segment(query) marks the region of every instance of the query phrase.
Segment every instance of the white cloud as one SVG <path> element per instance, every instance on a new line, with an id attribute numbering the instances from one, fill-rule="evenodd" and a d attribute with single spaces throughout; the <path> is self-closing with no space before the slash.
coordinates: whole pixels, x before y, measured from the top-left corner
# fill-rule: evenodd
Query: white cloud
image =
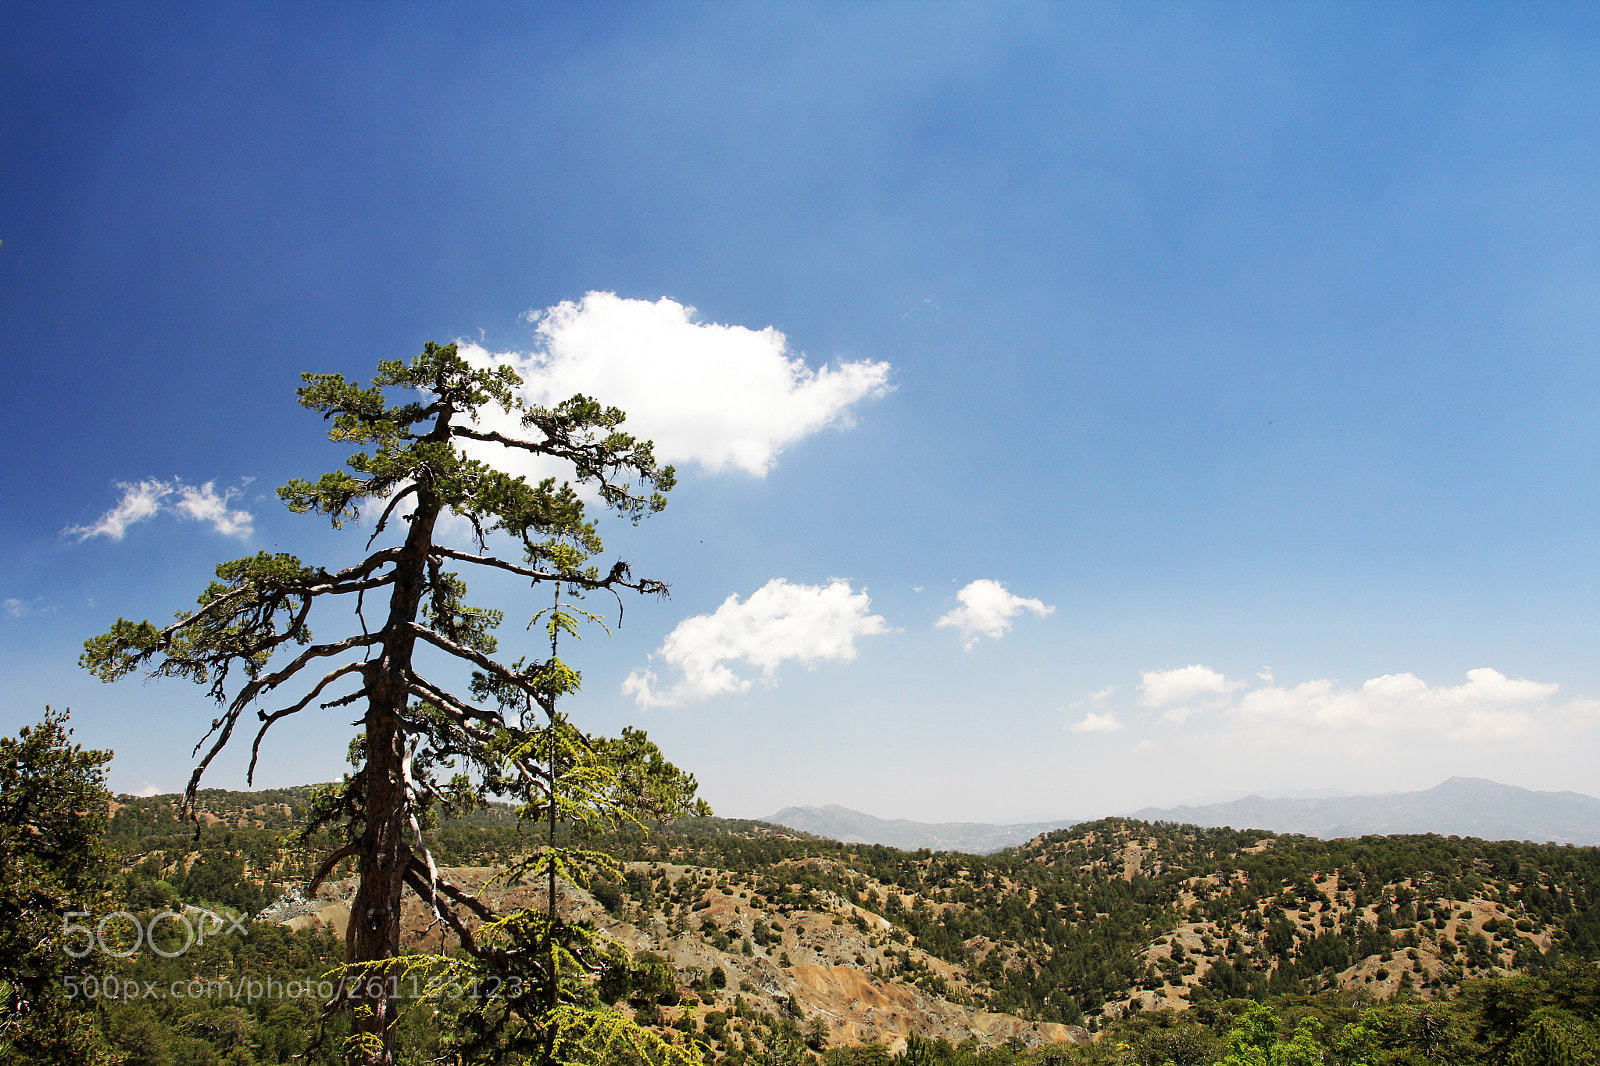
<path id="1" fill-rule="evenodd" d="M 1073 702 L 1071 706 L 1076 708 L 1091 704 L 1099 705 L 1116 693 L 1118 686 L 1111 685 L 1091 693 L 1081 699 Z"/>
<path id="2" fill-rule="evenodd" d="M 117 483 L 123 494 L 117 504 L 91 525 L 67 527 L 63 535 L 74 535 L 80 541 L 103 536 L 116 541 L 123 539 L 128 527 L 165 512 L 210 524 L 217 533 L 246 539 L 253 530 L 253 516 L 247 511 L 229 508 L 229 501 L 242 494 L 242 489 L 228 488 L 219 496 L 211 480 L 196 487 L 177 479 L 166 481 L 150 478 L 134 483 Z"/>
<path id="3" fill-rule="evenodd" d="M 550 406 L 581 392 L 627 412 L 627 431 L 655 442 L 656 457 L 666 463 L 695 463 L 710 473 L 733 469 L 764 477 L 783 448 L 830 425 L 848 424 L 852 405 L 882 395 L 888 388 L 889 364 L 860 360 L 812 370 L 775 327 L 761 330 L 697 321 L 695 309 L 665 298 L 656 301 L 625 299 L 613 293 L 590 292 L 577 302 L 567 301 L 527 316 L 535 325 L 540 351 L 493 353 L 474 343 L 461 342 L 462 355 L 482 365 L 509 364 L 524 378 L 523 397 L 531 403 Z M 512 419 L 497 412 L 480 416 L 483 424 L 511 435 L 522 431 Z"/>
<path id="4" fill-rule="evenodd" d="M 1246 684 L 1241 681 L 1230 680 L 1209 667 L 1201 665 L 1190 665 L 1185 667 L 1164 671 L 1143 671 L 1138 687 L 1141 693 L 1141 703 L 1150 707 L 1167 707 L 1188 703 L 1203 698 L 1225 698 Z M 1181 708 L 1177 716 L 1169 714 L 1169 719 L 1180 722 L 1188 716 Z"/>
<path id="5" fill-rule="evenodd" d="M 253 528 L 253 516 L 246 511 L 228 508 L 228 502 L 241 494 L 242 490 L 229 488 L 219 496 L 215 491 L 213 482 L 209 481 L 200 486 L 178 485 L 180 497 L 174 508 L 183 517 L 210 523 L 216 532 L 228 536 L 248 537 Z"/>
<path id="6" fill-rule="evenodd" d="M 1314 680 L 1292 687 L 1268 686 L 1243 695 L 1231 713 L 1243 725 L 1313 727 L 1336 732 L 1387 733 L 1417 731 L 1459 742 L 1488 742 L 1526 739 L 1539 730 L 1535 716 L 1559 690 L 1558 684 L 1512 679 L 1489 667 L 1468 670 L 1466 683 L 1456 686 L 1431 686 L 1412 673 L 1386 675 L 1368 680 L 1358 688 L 1343 687 L 1328 679 Z"/>
<path id="7" fill-rule="evenodd" d="M 811 666 L 821 661 L 849 662 L 856 657 L 855 638 L 890 632 L 883 617 L 871 614 L 868 593 L 854 591 L 846 580 L 835 579 L 824 585 L 792 584 L 783 579 L 773 579 L 741 603 L 738 595 L 730 595 L 713 614 L 693 616 L 677 624 L 652 658 L 659 657 L 682 672 L 682 678 L 668 689 L 658 689 L 658 676 L 651 670 L 636 670 L 624 681 L 623 692 L 633 696 L 640 706 L 677 706 L 719 695 L 748 691 L 753 682 L 733 671 L 728 664 L 742 662 L 759 669 L 762 679 L 771 684 L 780 664 L 791 659 Z"/>
<path id="8" fill-rule="evenodd" d="M 174 485 L 152 479 L 146 479 L 134 484 L 116 483 L 124 491 L 121 500 L 92 525 L 70 527 L 63 531 L 66 535 L 76 535 L 80 542 L 92 537 L 103 536 L 120 542 L 129 525 L 151 518 L 162 510 L 162 500 L 174 491 Z"/>
<path id="9" fill-rule="evenodd" d="M 131 794 L 138 797 L 149 798 L 163 794 L 159 788 L 155 785 L 146 783 L 142 788 Z"/>
<path id="10" fill-rule="evenodd" d="M 1122 724 L 1112 713 L 1098 714 L 1091 712 L 1086 714 L 1083 720 L 1068 727 L 1073 732 L 1113 732 L 1122 729 Z"/>
<path id="11" fill-rule="evenodd" d="M 1491 743 L 1527 739 L 1541 732 L 1540 717 L 1553 710 L 1575 721 L 1586 720 L 1599 706 L 1579 699 L 1553 709 L 1549 703 L 1559 690 L 1558 684 L 1510 678 L 1488 667 L 1469 670 L 1465 684 L 1431 686 L 1412 673 L 1383 675 L 1353 688 L 1325 678 L 1290 686 L 1275 684 L 1269 671 L 1261 671 L 1262 686 L 1235 696 L 1247 683 L 1229 678 L 1207 666 L 1197 664 L 1174 670 L 1142 672 L 1139 688 L 1141 705 L 1166 709 L 1162 721 L 1181 726 L 1201 708 L 1223 712 L 1230 733 L 1252 737 L 1258 743 L 1284 743 L 1302 747 L 1318 736 L 1329 742 L 1338 736 L 1359 744 L 1360 739 L 1417 732 L 1433 739 L 1461 743 Z"/>
<path id="12" fill-rule="evenodd" d="M 968 584 L 956 594 L 962 605 L 943 616 L 936 622 L 936 628 L 950 626 L 959 628 L 967 650 L 971 650 L 981 636 L 998 639 L 1006 634 L 1012 626 L 1011 620 L 1025 610 L 1043 618 L 1056 609 L 1039 600 L 1013 596 L 1000 582 L 989 579 L 979 579 Z"/>

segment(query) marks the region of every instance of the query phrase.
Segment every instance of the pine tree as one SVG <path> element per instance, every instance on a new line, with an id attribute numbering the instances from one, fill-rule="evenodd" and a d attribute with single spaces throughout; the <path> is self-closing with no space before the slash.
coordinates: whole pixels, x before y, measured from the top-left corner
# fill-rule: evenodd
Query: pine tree
<path id="1" fill-rule="evenodd" d="M 395 541 L 336 571 L 267 552 L 221 564 L 197 604 L 166 627 L 122 619 L 86 644 L 82 664 L 106 682 L 139 670 L 203 684 L 221 708 L 187 787 L 191 806 L 203 774 L 259 700 L 280 697 L 277 709 L 257 709 L 250 775 L 271 726 L 310 708 L 365 707 L 351 753 L 355 771 L 320 795 L 310 829 L 332 828 L 339 842 L 312 879 L 312 889 L 344 859 L 354 859 L 360 874 L 346 938 L 350 977 L 340 998 L 354 1013 L 356 1051 L 369 1064 L 394 1062 L 402 895 L 409 887 L 454 931 L 474 965 L 521 976 L 522 997 L 481 1021 L 484 1040 L 514 1029 L 551 1049 L 584 1027 L 578 986 L 604 948 L 581 929 L 563 929 L 556 904 L 557 876 L 584 858 L 557 844 L 555 827 L 694 810 L 695 780 L 667 762 L 642 733 L 630 730 L 613 740 L 588 736 L 557 708 L 557 700 L 579 689 L 580 675 L 557 656 L 558 640 L 598 616 L 575 605 L 586 595 L 667 594 L 663 582 L 636 578 L 620 559 L 603 572 L 589 562 L 604 549 L 580 490 L 633 523 L 664 508 L 674 471 L 657 463 L 650 444 L 622 431 L 623 412 L 580 395 L 549 408 L 527 405 L 515 395 L 520 380 L 509 367 L 475 368 L 449 346 L 428 345 L 410 364 L 385 360 L 367 388 L 336 374 L 304 374 L 299 403 L 331 420 L 330 439 L 362 447 L 340 469 L 278 489 L 291 511 L 324 515 L 339 530 L 369 508 L 378 511 L 367 548 L 394 530 Z M 469 809 L 496 796 L 515 799 L 526 818 L 547 824 L 546 845 L 512 874 L 542 873 L 548 886 L 547 913 L 499 916 L 472 893 L 441 875 L 425 843 L 424 829 L 436 815 Z M 528 624 L 544 626 L 550 652 L 505 663 L 496 658 L 501 611 L 469 604 L 460 570 L 511 575 L 552 594 Z M 476 457 L 500 449 L 563 465 L 570 476 L 530 482 Z M 446 514 L 465 521 L 472 532 L 472 552 L 442 543 L 437 530 Z M 496 409 L 519 417 L 525 436 L 509 436 L 482 426 L 478 414 Z M 342 606 L 346 629 L 330 640 L 312 637 L 311 615 L 338 617 Z M 461 681 L 431 672 L 440 660 L 469 676 Z M 387 609 L 371 612 L 368 600 L 387 596 Z"/>

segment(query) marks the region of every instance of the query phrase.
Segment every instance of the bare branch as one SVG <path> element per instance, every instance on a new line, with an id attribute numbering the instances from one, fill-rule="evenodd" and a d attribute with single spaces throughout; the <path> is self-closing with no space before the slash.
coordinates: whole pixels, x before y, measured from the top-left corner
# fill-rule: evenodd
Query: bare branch
<path id="1" fill-rule="evenodd" d="M 451 716 L 452 720 L 476 740 L 486 742 L 491 739 L 489 735 L 471 724 L 471 720 L 483 721 L 497 728 L 503 727 L 503 721 L 498 715 L 475 708 L 461 702 L 432 684 L 414 674 L 408 674 L 406 691 L 432 704 Z"/>
<path id="2" fill-rule="evenodd" d="M 450 899 L 472 911 L 480 920 L 491 921 L 497 916 L 492 908 L 485 904 L 474 895 L 456 886 L 445 877 L 439 876 L 438 881 L 439 889 Z M 416 869 L 420 864 L 413 858 L 412 868 Z"/>
<path id="3" fill-rule="evenodd" d="M 296 674 L 314 659 L 338 654 L 351 648 L 378 642 L 382 636 L 378 635 L 353 637 L 331 644 L 310 647 L 282 670 L 261 678 L 254 679 L 241 690 L 222 717 L 213 720 L 212 727 L 194 748 L 195 754 L 220 729 L 220 734 L 193 771 L 185 792 L 184 815 L 189 816 L 193 811 L 193 804 L 199 782 L 210 763 L 227 743 L 246 704 L 264 692 L 270 690 Z"/>
<path id="4" fill-rule="evenodd" d="M 228 657 L 243 659 L 248 661 L 265 651 L 275 648 L 302 631 L 312 605 L 313 599 L 312 595 L 300 593 L 302 600 L 300 609 L 292 620 L 281 633 L 274 633 L 264 638 L 253 645 L 228 652 Z"/>
<path id="5" fill-rule="evenodd" d="M 194 808 L 199 783 L 210 762 L 227 743 L 242 710 L 234 709 L 225 714 L 221 719 L 214 720 L 211 732 L 207 732 L 207 738 L 222 725 L 220 736 L 192 772 L 191 776 L 186 788 L 182 813 L 184 817 L 195 817 Z M 198 823 L 196 829 L 197 835 L 199 830 Z M 200 745 L 196 745 L 197 752 Z M 204 743 L 204 737 L 200 743 Z"/>
<path id="6" fill-rule="evenodd" d="M 359 581 L 333 582 L 292 590 L 292 594 L 312 597 L 326 595 L 344 595 L 354 592 L 358 593 L 392 584 L 396 576 L 392 573 L 381 577 L 364 579 Z"/>
<path id="7" fill-rule="evenodd" d="M 395 508 L 403 498 L 418 491 L 418 486 L 416 482 L 412 482 L 394 495 L 381 514 L 372 534 L 367 541 L 367 547 L 369 548 L 378 535 L 382 533 L 390 516 Z"/>
<path id="8" fill-rule="evenodd" d="M 508 437 L 496 431 L 485 431 L 473 429 L 460 425 L 451 425 L 451 435 L 491 443 L 497 443 L 509 448 L 526 451 L 534 454 L 568 458 L 572 457 L 568 450 L 552 447 L 550 445 Z"/>
<path id="9" fill-rule="evenodd" d="M 619 587 L 633 590 L 643 594 L 668 595 L 669 587 L 666 583 L 652 579 L 626 580 L 630 575 L 630 566 L 625 562 L 618 560 L 604 579 L 595 579 L 569 572 L 552 572 L 542 571 L 506 561 L 493 556 L 470 554 L 435 544 L 430 549 L 430 554 L 503 570 L 538 581 L 559 581 L 588 590 L 614 590 Z"/>
<path id="10" fill-rule="evenodd" d="M 408 799 L 406 806 L 406 815 L 412 830 L 414 846 L 419 849 L 426 861 L 428 892 L 425 898 L 428 902 L 436 920 L 440 919 L 437 892 L 438 871 L 431 851 L 427 846 L 416 814 L 417 804 L 410 801 L 418 799 L 418 789 L 413 773 L 413 763 L 419 739 L 414 735 L 407 742 L 404 757 L 401 762 L 402 780 Z"/>
<path id="11" fill-rule="evenodd" d="M 435 906 L 435 913 L 452 928 L 465 951 L 477 958 L 484 958 L 492 954 L 478 945 L 472 933 L 453 908 L 447 905 Z M 435 889 L 441 886 L 426 880 L 426 871 L 413 859 L 413 864 L 404 874 L 405 881 L 420 898 L 428 899 L 432 893 L 436 899 Z"/>
<path id="12" fill-rule="evenodd" d="M 413 633 L 427 642 L 450 654 L 474 664 L 530 695 L 534 695 L 534 688 L 527 679 L 477 651 L 457 643 L 415 622 L 399 622 L 396 626 Z"/>
<path id="13" fill-rule="evenodd" d="M 282 669 L 271 674 L 256 678 L 244 686 L 232 702 L 229 709 L 235 716 L 247 703 L 293 677 L 314 659 L 339 654 L 350 649 L 381 642 L 382 632 L 378 634 L 366 634 L 351 637 L 333 643 L 313 646 L 307 649 Z"/>
<path id="14" fill-rule="evenodd" d="M 337 865 L 341 861 L 359 852 L 359 841 L 352 840 L 343 846 L 327 858 L 309 881 L 305 893 L 308 898 L 314 897 L 322 883 Z"/>
<path id="15" fill-rule="evenodd" d="M 332 583 L 340 583 L 357 579 L 370 573 L 379 566 L 395 561 L 403 553 L 400 545 L 378 551 L 360 562 L 340 571 L 329 573 L 322 571 L 319 576 Z"/>
<path id="16" fill-rule="evenodd" d="M 375 553 L 356 565 L 336 573 L 319 572 L 317 584 L 304 585 L 260 577 L 220 595 L 202 606 L 198 610 L 161 630 L 161 641 L 167 642 L 180 631 L 210 617 L 239 597 L 262 588 L 283 595 L 303 595 L 312 597 L 329 593 L 340 594 L 372 588 L 392 583 L 392 576 L 366 581 L 359 580 L 377 568 L 398 558 L 401 549 L 391 548 Z"/>
<path id="17" fill-rule="evenodd" d="M 351 663 L 327 673 L 306 696 L 292 706 L 270 714 L 258 710 L 258 717 L 263 723 L 252 744 L 251 757 L 247 771 L 247 785 L 253 785 L 253 772 L 257 764 L 259 747 L 266 732 L 277 721 L 300 711 L 310 704 L 322 691 L 331 682 L 350 673 L 362 670 L 364 663 Z M 366 691 L 364 686 L 355 695 L 343 698 L 346 701 L 352 700 Z"/>

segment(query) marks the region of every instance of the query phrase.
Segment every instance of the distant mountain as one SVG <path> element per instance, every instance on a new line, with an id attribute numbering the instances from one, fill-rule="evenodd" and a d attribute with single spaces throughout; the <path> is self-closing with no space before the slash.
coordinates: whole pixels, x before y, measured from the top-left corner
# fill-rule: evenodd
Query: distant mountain
<path id="1" fill-rule="evenodd" d="M 1026 842 L 1040 835 L 1077 824 L 1077 820 L 1005 825 L 974 823 L 923 823 L 904 819 L 886 820 L 836 805 L 822 807 L 790 807 L 758 820 L 845 843 L 879 844 L 905 850 L 927 849 L 975 854 L 988 854 Z"/>
<path id="2" fill-rule="evenodd" d="M 1476 837 L 1489 840 L 1523 840 L 1590 845 L 1600 844 L 1600 799 L 1574 792 L 1539 792 L 1478 778 L 1453 777 L 1432 789 L 1391 795 L 1268 799 L 1253 795 L 1231 802 L 1169 808 L 1143 808 L 1129 817 L 1146 821 L 1169 821 L 1209 827 L 1256 828 L 1328 839 L 1375 834 L 1431 833 Z"/>

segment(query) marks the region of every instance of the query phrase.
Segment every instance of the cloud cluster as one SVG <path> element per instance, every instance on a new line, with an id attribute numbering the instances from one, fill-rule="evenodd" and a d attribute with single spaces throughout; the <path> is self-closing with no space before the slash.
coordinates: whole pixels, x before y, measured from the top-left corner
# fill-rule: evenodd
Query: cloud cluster
<path id="1" fill-rule="evenodd" d="M 871 614 L 868 593 L 854 590 L 841 578 L 816 586 L 773 579 L 742 602 L 732 594 L 711 614 L 693 616 L 677 624 L 654 655 L 681 672 L 681 680 L 662 690 L 656 672 L 640 669 L 630 674 L 622 687 L 641 707 L 676 706 L 720 695 L 747 691 L 754 682 L 736 673 L 729 664 L 742 663 L 759 670 L 761 678 L 771 683 L 780 664 L 793 659 L 810 667 L 821 661 L 849 662 L 856 657 L 855 639 L 890 631 L 882 616 Z"/>
<path id="2" fill-rule="evenodd" d="M 482 365 L 510 364 L 524 380 L 523 396 L 528 402 L 549 406 L 581 392 L 627 412 L 627 431 L 654 442 L 657 458 L 668 463 L 695 463 L 707 472 L 735 470 L 764 477 L 784 448 L 830 425 L 848 424 L 850 409 L 860 401 L 880 396 L 888 389 L 888 363 L 859 360 L 813 370 L 790 348 L 783 333 L 772 327 L 760 330 L 697 321 L 695 308 L 665 298 L 655 301 L 622 298 L 613 293 L 590 292 L 577 302 L 567 301 L 527 316 L 534 323 L 540 349 L 531 353 L 492 353 L 475 344 L 461 343 L 462 355 Z M 508 417 L 485 415 L 484 425 L 514 434 L 519 428 Z"/>
<path id="3" fill-rule="evenodd" d="M 1388 674 L 1351 686 L 1324 678 L 1293 685 L 1277 684 L 1268 670 L 1258 674 L 1259 685 L 1227 676 L 1208 666 L 1196 664 L 1172 670 L 1142 672 L 1138 705 L 1163 712 L 1160 721 L 1180 728 L 1194 716 L 1205 716 L 1217 733 L 1265 745 L 1322 743 L 1359 746 L 1386 737 L 1427 738 L 1429 743 L 1485 744 L 1529 740 L 1541 735 L 1556 718 L 1576 723 L 1600 713 L 1600 702 L 1579 699 L 1557 704 L 1558 684 L 1511 678 L 1489 667 L 1468 670 L 1464 684 L 1431 685 L 1412 673 Z M 1113 715 L 1097 712 L 1066 728 L 1081 732 L 1110 730 Z"/>
<path id="4" fill-rule="evenodd" d="M 956 595 L 962 605 L 938 619 L 935 627 L 957 627 L 960 631 L 966 650 L 971 650 L 981 637 L 999 639 L 1011 629 L 1013 619 L 1026 610 L 1040 617 L 1048 616 L 1055 608 L 1037 599 L 1023 598 L 1010 593 L 1001 582 L 990 579 L 980 579 L 967 584 Z"/>
<path id="5" fill-rule="evenodd" d="M 1144 671 L 1139 684 L 1140 702 L 1147 707 L 1168 708 L 1162 719 L 1181 725 L 1193 714 L 1199 704 L 1216 706 L 1226 702 L 1232 693 L 1245 686 L 1246 682 L 1230 679 L 1206 666 L 1195 664 L 1165 671 Z"/>
<path id="6" fill-rule="evenodd" d="M 229 488 L 218 493 L 212 480 L 196 486 L 177 479 L 166 481 L 150 478 L 134 483 L 116 483 L 123 495 L 117 504 L 90 525 L 69 527 L 62 532 L 83 541 L 97 536 L 121 541 L 129 526 L 148 520 L 162 513 L 173 513 L 183 518 L 208 523 L 217 533 L 247 539 L 253 531 L 253 517 L 249 512 L 228 506 L 231 501 L 242 494 L 243 489 Z"/>
<path id="7" fill-rule="evenodd" d="M 1443 739 L 1467 743 L 1529 739 L 1538 729 L 1535 715 L 1560 691 L 1557 684 L 1510 678 L 1486 666 L 1468 671 L 1465 684 L 1431 686 L 1412 673 L 1383 675 L 1352 689 L 1328 680 L 1315 680 L 1291 687 L 1268 685 L 1245 694 L 1229 712 L 1235 721 L 1245 725 L 1301 728 L 1343 732 L 1382 732 L 1421 731 Z"/>

